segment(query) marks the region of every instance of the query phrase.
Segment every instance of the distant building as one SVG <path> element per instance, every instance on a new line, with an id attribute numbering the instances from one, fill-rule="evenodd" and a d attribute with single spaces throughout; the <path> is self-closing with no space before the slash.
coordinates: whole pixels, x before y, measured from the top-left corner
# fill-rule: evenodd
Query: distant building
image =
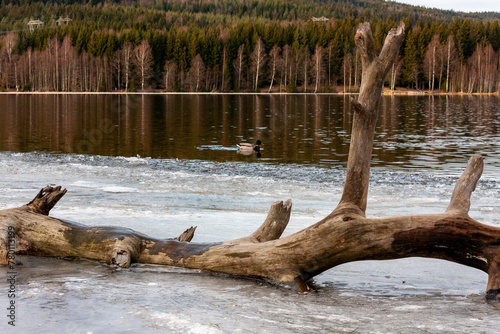
<path id="1" fill-rule="evenodd" d="M 316 18 L 317 17 L 313 17 L 310 19 L 314 22 L 324 22 L 326 23 L 329 19 L 323 16 L 322 17 Z"/>
<path id="2" fill-rule="evenodd" d="M 71 21 L 73 20 L 68 16 L 65 18 L 60 17 L 56 22 L 57 25 L 59 26 L 66 25 Z"/>
<path id="3" fill-rule="evenodd" d="M 27 24 L 30 31 L 33 32 L 35 28 L 43 28 L 43 22 L 41 20 L 35 19 L 33 19 L 29 21 L 28 24 Z"/>

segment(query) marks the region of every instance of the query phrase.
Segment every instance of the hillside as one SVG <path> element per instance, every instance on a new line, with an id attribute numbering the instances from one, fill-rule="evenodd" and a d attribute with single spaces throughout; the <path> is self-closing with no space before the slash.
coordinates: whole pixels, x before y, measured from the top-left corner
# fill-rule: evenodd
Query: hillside
<path id="1" fill-rule="evenodd" d="M 414 24 L 418 21 L 424 22 L 437 20 L 441 22 L 450 22 L 457 19 L 484 20 L 500 20 L 500 13 L 496 12 L 474 13 L 467 13 L 433 9 L 381 0 L 336 0 L 202 0 L 192 1 L 174 0 L 154 1 L 150 0 L 136 1 L 132 0 L 120 1 L 102 1 L 98 0 L 84 1 L 19 1 L 2 1 L 0 13 L 2 19 L 0 23 L 0 31 L 5 31 L 24 28 L 28 20 L 32 18 L 38 18 L 46 24 L 56 21 L 59 17 L 69 15 L 75 20 L 84 20 L 89 23 L 98 24 L 100 28 L 126 28 L 140 22 L 131 22 L 130 18 L 138 19 L 151 18 L 147 25 L 157 29 L 168 28 L 168 21 L 175 21 L 182 19 L 184 25 L 195 21 L 200 24 L 217 23 L 229 24 L 250 18 L 255 19 L 273 21 L 306 21 L 313 17 L 326 17 L 332 19 L 343 19 L 347 17 L 366 20 L 374 19 L 399 21 L 404 18 L 408 19 Z"/>
<path id="2" fill-rule="evenodd" d="M 3 36 L 1 44 L 0 88 L 8 90 L 118 90 L 155 89 L 181 91 L 203 90 L 212 91 L 277 89 L 291 91 L 333 91 L 336 85 L 344 85 L 355 91 L 360 79 L 360 67 L 353 41 L 356 26 L 360 22 L 370 20 L 376 43 L 380 46 L 388 30 L 402 19 L 406 24 L 407 37 L 401 53 L 401 62 L 395 65 L 391 84 L 418 89 L 442 89 L 448 91 L 487 92 L 498 91 L 498 51 L 500 44 L 500 13 L 465 13 L 417 7 L 381 0 L 348 1 L 306 0 L 233 0 L 51 1 L 20 1 L 3 1 L 0 10 L 0 32 Z M 255 62 L 260 56 L 262 60 L 256 68 Z M 30 31 L 28 24 L 38 22 Z M 69 18 L 67 22 L 57 21 L 61 18 Z"/>

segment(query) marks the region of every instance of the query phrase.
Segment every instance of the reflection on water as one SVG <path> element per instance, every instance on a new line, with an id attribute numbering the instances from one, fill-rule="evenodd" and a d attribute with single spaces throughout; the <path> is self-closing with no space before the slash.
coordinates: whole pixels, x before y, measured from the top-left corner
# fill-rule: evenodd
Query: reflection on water
<path id="1" fill-rule="evenodd" d="M 95 154 L 113 156 L 141 156 L 160 158 L 198 159 L 220 161 L 256 160 L 255 156 L 247 157 L 236 154 L 236 143 L 243 141 L 253 142 L 259 138 L 265 143 L 262 160 L 273 163 L 284 162 L 324 164 L 328 165 L 342 163 L 347 160 L 352 113 L 349 97 L 330 95 L 297 95 L 277 96 L 255 95 L 0 95 L 0 150 L 25 152 L 36 151 Z M 497 96 L 385 96 L 383 100 L 374 146 L 374 165 L 396 164 L 405 167 L 432 167 L 443 164 L 463 163 L 470 155 L 479 154 L 490 158 L 488 164 L 500 167 L 500 161 L 493 155 L 498 149 L 500 114 Z"/>

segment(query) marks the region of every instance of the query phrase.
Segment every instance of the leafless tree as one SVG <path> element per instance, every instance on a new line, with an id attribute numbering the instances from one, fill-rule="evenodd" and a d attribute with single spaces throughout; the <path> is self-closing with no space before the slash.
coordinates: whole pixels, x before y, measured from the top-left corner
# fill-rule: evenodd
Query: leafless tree
<path id="1" fill-rule="evenodd" d="M 342 66 L 343 74 L 343 78 L 344 92 L 350 92 L 351 87 L 350 86 L 351 81 L 352 63 L 352 55 L 353 54 L 349 53 L 344 56 Z"/>
<path id="2" fill-rule="evenodd" d="M 435 78 L 436 66 L 436 61 L 437 57 L 436 54 L 440 44 L 438 35 L 434 35 L 431 41 L 427 47 L 424 56 L 424 74 L 428 80 L 429 88 L 432 92 L 434 89 Z"/>
<path id="3" fill-rule="evenodd" d="M 177 66 L 173 60 L 167 60 L 164 69 L 164 78 L 165 90 L 168 91 L 173 91 L 175 86 L 175 78 L 176 70 Z"/>
<path id="4" fill-rule="evenodd" d="M 473 93 L 475 88 L 479 86 L 478 82 L 480 77 L 482 56 L 482 47 L 478 44 L 474 53 L 468 59 L 467 66 L 466 64 L 465 78 L 467 86 L 467 93 L 469 94 Z"/>
<path id="5" fill-rule="evenodd" d="M 73 84 L 76 77 L 76 49 L 72 46 L 69 35 L 66 35 L 62 43 L 60 52 L 61 62 L 61 84 L 60 86 L 63 91 L 69 91 L 75 88 Z M 88 70 L 88 68 L 81 68 L 81 72 Z"/>
<path id="6" fill-rule="evenodd" d="M 495 53 L 491 44 L 488 44 L 484 49 L 485 66 L 484 87 L 484 92 L 489 93 L 493 93 L 495 89 L 495 81 L 497 80 L 499 72 L 498 63 L 499 57 Z"/>
<path id="7" fill-rule="evenodd" d="M 438 89 L 442 89 L 443 78 L 444 76 L 444 72 L 446 65 L 447 51 L 447 47 L 446 43 L 439 45 L 436 51 L 436 61 L 437 75 L 439 76 L 438 81 Z"/>
<path id="8" fill-rule="evenodd" d="M 60 61 L 59 56 L 59 48 L 60 48 L 59 44 L 59 40 L 57 36 L 53 38 L 53 42 L 54 46 L 53 47 L 54 53 L 55 73 L 54 78 L 54 82 L 53 86 L 56 91 L 59 91 L 59 86 L 60 88 L 59 82 L 60 78 L 59 71 L 59 65 Z"/>
<path id="9" fill-rule="evenodd" d="M 27 82 L 30 86 L 32 91 L 32 89 L 35 84 L 33 76 L 32 60 L 33 56 L 33 51 L 31 46 L 30 45 L 27 49 L 26 54 L 28 71 Z"/>
<path id="10" fill-rule="evenodd" d="M 119 90 L 121 89 L 121 79 L 122 75 L 123 59 L 123 51 L 124 50 L 120 49 L 116 51 L 115 52 L 111 60 L 111 66 L 113 69 L 115 73 L 116 79 L 116 89 Z"/>
<path id="11" fill-rule="evenodd" d="M 282 70 L 282 75 L 284 78 L 284 84 L 283 84 L 286 89 L 287 86 L 288 70 L 290 66 L 290 47 L 289 45 L 285 45 L 283 48 L 282 56 L 283 60 L 282 65 L 283 69 Z M 280 93 L 281 91 L 281 86 L 280 88 Z"/>
<path id="12" fill-rule="evenodd" d="M 361 81 L 361 67 L 362 69 L 361 62 L 361 57 L 358 48 L 355 48 L 354 61 L 354 86 L 357 87 L 359 86 L 359 82 Z"/>
<path id="13" fill-rule="evenodd" d="M 315 82 L 315 86 L 314 93 L 316 93 L 321 82 L 321 79 L 324 74 L 323 57 L 323 49 L 320 45 L 316 45 L 315 52 L 313 56 L 313 69 L 312 67 L 313 73 L 313 77 Z"/>
<path id="14" fill-rule="evenodd" d="M 331 71 L 332 61 L 333 45 L 334 44 L 330 41 L 327 47 L 328 59 L 328 86 L 331 87 L 331 83 L 332 75 Z"/>
<path id="15" fill-rule="evenodd" d="M 254 91 L 257 91 L 259 86 L 258 87 L 260 77 L 261 75 L 261 71 L 264 65 L 266 56 L 264 44 L 261 38 L 259 37 L 256 43 L 254 50 L 251 55 L 252 67 L 252 72 L 254 75 Z"/>
<path id="16" fill-rule="evenodd" d="M 302 55 L 301 54 L 301 50 L 296 45 L 292 45 L 291 52 L 291 61 L 292 63 L 290 67 L 290 81 L 292 85 L 292 86 L 297 87 L 298 83 L 298 79 L 300 70 L 300 64 Z"/>
<path id="17" fill-rule="evenodd" d="M 478 80 L 477 81 L 477 85 L 476 92 L 483 93 L 484 91 L 484 80 L 486 76 L 485 70 L 486 64 L 485 50 L 482 45 L 478 43 L 476 46 L 476 50 L 475 53 L 477 53 L 477 63 L 476 68 Z"/>
<path id="18" fill-rule="evenodd" d="M 233 66 L 235 70 L 237 78 L 237 89 L 241 89 L 243 87 L 241 86 L 242 80 L 242 70 L 245 64 L 244 53 L 245 44 L 241 44 L 238 50 L 237 56 L 233 64 Z"/>
<path id="19" fill-rule="evenodd" d="M 152 77 L 153 59 L 151 48 L 147 40 L 142 40 L 140 45 L 137 46 L 134 50 L 134 61 L 138 71 L 140 75 L 141 85 L 141 90 L 144 90 L 146 82 Z"/>
<path id="20" fill-rule="evenodd" d="M 403 60 L 399 58 L 399 54 L 392 65 L 390 75 L 390 84 L 391 92 L 394 92 L 395 88 L 395 84 L 402 68 Z"/>
<path id="21" fill-rule="evenodd" d="M 270 52 L 269 57 L 269 67 L 271 79 L 270 82 L 269 93 L 271 93 L 277 69 L 279 68 L 280 56 L 280 48 L 275 44 Z"/>
<path id="22" fill-rule="evenodd" d="M 220 91 L 223 92 L 227 89 L 228 84 L 227 81 L 228 67 L 227 62 L 227 58 L 228 56 L 226 47 L 225 46 L 223 50 L 222 65 L 221 84 Z"/>
<path id="23" fill-rule="evenodd" d="M 2 54 L 6 60 L 6 64 L 5 68 L 6 76 L 5 74 L 7 88 L 11 87 L 12 79 L 13 75 L 12 73 L 13 59 L 18 39 L 15 33 L 11 32 L 6 34 L 3 39 L 2 48 Z"/>
<path id="24" fill-rule="evenodd" d="M 107 54 L 106 54 L 101 58 L 102 62 L 103 74 L 100 85 L 100 90 L 109 91 L 111 91 L 113 86 L 112 81 L 113 83 L 112 76 L 113 78 L 112 71 L 112 64 Z"/>
<path id="25" fill-rule="evenodd" d="M 196 92 L 200 89 L 205 77 L 205 66 L 200 54 L 197 54 L 193 60 L 189 71 L 187 80 L 189 85 L 189 89 Z"/>
<path id="26" fill-rule="evenodd" d="M 44 72 L 44 90 L 52 90 L 59 91 L 58 83 L 59 85 L 59 68 L 60 64 L 59 55 L 59 40 L 57 36 L 54 36 L 52 39 L 48 40 L 47 45 L 42 57 L 43 61 L 42 69 Z"/>
<path id="27" fill-rule="evenodd" d="M 121 53 L 123 58 L 123 68 L 125 80 L 125 90 L 128 91 L 129 87 L 130 80 L 131 74 L 132 54 L 133 48 L 132 44 L 129 42 L 125 42 L 122 47 L 121 49 Z"/>
<path id="28" fill-rule="evenodd" d="M 447 53 L 446 86 L 446 92 L 450 92 L 450 77 L 452 73 L 452 69 L 456 68 L 456 59 L 458 58 L 453 36 L 449 35 L 447 39 L 447 44 L 446 42 L 447 48 Z"/>
<path id="29" fill-rule="evenodd" d="M 303 48 L 301 53 L 302 67 L 303 83 L 303 93 L 307 92 L 308 81 L 308 77 L 310 66 L 310 53 L 308 48 L 307 46 Z"/>
<path id="30" fill-rule="evenodd" d="M 91 77 L 90 73 L 91 69 L 91 63 L 90 56 L 84 51 L 83 50 L 80 54 L 79 58 L 80 78 L 80 82 L 81 90 L 84 91 L 90 91 L 91 89 Z"/>

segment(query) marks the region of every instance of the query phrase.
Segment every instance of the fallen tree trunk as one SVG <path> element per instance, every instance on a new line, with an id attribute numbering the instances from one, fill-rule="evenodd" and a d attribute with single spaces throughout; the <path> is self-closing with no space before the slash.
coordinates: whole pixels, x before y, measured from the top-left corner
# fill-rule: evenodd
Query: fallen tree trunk
<path id="1" fill-rule="evenodd" d="M 449 207 L 444 213 L 372 219 L 365 217 L 373 137 L 378 112 L 383 81 L 398 52 L 404 37 L 404 24 L 390 31 L 379 55 L 375 53 L 370 27 L 366 23 L 359 26 L 356 36 L 356 43 L 362 55 L 363 77 L 358 100 L 354 102 L 355 112 L 345 186 L 341 201 L 332 213 L 319 222 L 294 234 L 280 238 L 290 218 L 291 202 L 277 202 L 272 205 L 266 220 L 258 230 L 249 237 L 220 243 L 200 244 L 184 241 L 155 239 L 130 229 L 114 227 L 90 227 L 49 217 L 50 210 L 66 192 L 59 187 L 42 189 L 32 202 L 19 208 L 0 211 L 0 262 L 10 265 L 8 256 L 13 252 L 36 255 L 81 257 L 104 261 L 127 268 L 133 262 L 169 265 L 264 278 L 285 282 L 294 282 L 303 290 L 308 290 L 307 281 L 322 272 L 343 263 L 362 260 L 383 260 L 415 256 L 445 259 L 483 270 L 489 274 L 487 292 L 492 299 L 500 293 L 500 228 L 484 225 L 469 217 L 470 197 L 482 173 L 483 161 L 481 157 L 471 158 L 453 193 Z"/>

